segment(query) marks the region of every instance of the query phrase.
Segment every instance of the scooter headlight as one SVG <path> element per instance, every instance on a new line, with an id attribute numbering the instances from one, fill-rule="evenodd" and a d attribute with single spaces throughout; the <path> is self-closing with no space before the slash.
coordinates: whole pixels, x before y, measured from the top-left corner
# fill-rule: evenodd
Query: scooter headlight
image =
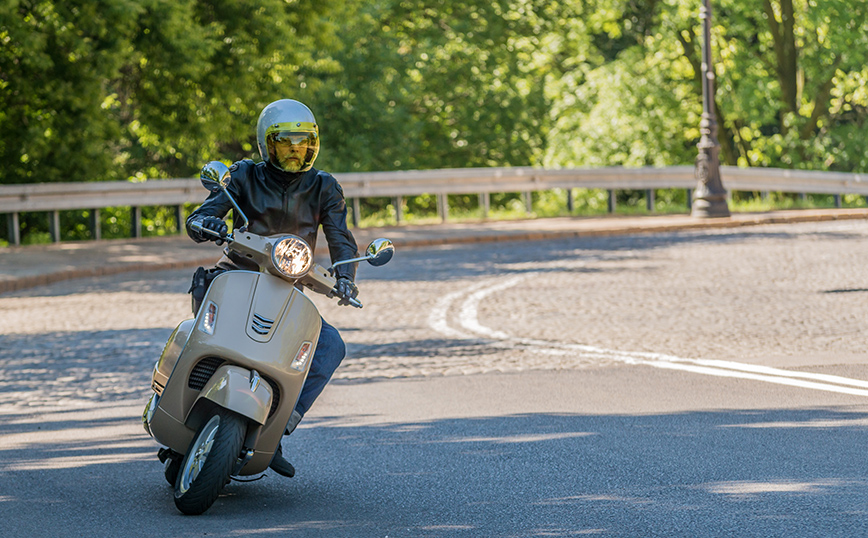
<path id="1" fill-rule="evenodd" d="M 282 238 L 275 243 L 271 253 L 272 261 L 275 268 L 286 277 L 296 279 L 302 277 L 309 271 L 312 266 L 313 260 L 313 254 L 311 249 L 305 241 L 297 236 L 289 235 Z"/>

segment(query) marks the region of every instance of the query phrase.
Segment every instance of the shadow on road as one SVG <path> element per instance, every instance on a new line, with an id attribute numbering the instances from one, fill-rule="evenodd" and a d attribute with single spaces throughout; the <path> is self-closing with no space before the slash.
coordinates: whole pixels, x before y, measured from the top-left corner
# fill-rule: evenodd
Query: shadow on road
<path id="1" fill-rule="evenodd" d="M 284 450 L 300 472 L 291 480 L 272 475 L 252 484 L 233 483 L 204 517 L 183 517 L 176 511 L 155 455 L 157 446 L 142 432 L 135 416 L 103 418 L 79 415 L 62 420 L 22 414 L 0 421 L 0 517 L 11 536 L 34 536 L 51 527 L 53 536 L 231 536 L 269 537 L 273 536 L 508 537 L 598 535 L 609 536 L 859 536 L 868 531 L 866 501 L 868 474 L 862 458 L 868 437 L 868 414 L 847 409 L 757 410 L 647 415 L 536 414 L 353 426 L 354 417 L 313 417 L 284 442 Z"/>
<path id="2" fill-rule="evenodd" d="M 358 274 L 361 280 L 440 281 L 521 272 L 525 271 L 511 266 L 528 262 L 541 263 L 569 260 L 575 262 L 604 259 L 609 261 L 645 259 L 649 251 L 684 244 L 703 244 L 718 245 L 757 240 L 787 241 L 808 236 L 817 236 L 829 240 L 861 239 L 863 234 L 836 228 L 837 223 L 814 223 L 804 232 L 794 232 L 792 227 L 755 227 L 596 237 L 580 237 L 558 240 L 489 242 L 403 249 L 399 246 L 395 261 L 382 268 L 373 269 L 362 263 Z M 101 277 L 85 278 L 17 291 L 4 293 L 3 297 L 61 296 L 89 292 L 105 293 L 134 292 L 185 294 L 194 269 L 180 269 L 149 272 L 133 272 Z M 567 268 L 561 266 L 557 270 L 592 271 L 600 270 L 579 267 Z M 329 259 L 318 256 L 317 262 L 329 266 Z M 607 267 L 607 271 L 619 270 L 615 267 Z M 219 258 L 219 252 L 215 252 L 214 262 Z"/>
<path id="3" fill-rule="evenodd" d="M 151 370 L 172 330 L 167 328 L 100 331 L 55 332 L 32 335 L 0 335 L 0 404 L 13 404 L 24 396 L 31 405 L 56 403 L 68 399 L 100 401 L 111 401 L 141 396 L 149 390 Z"/>

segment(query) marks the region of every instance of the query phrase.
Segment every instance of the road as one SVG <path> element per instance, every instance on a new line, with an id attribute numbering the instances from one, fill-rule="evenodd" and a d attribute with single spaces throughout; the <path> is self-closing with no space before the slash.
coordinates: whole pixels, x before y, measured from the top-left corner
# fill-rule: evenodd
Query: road
<path id="1" fill-rule="evenodd" d="M 847 221 L 605 238 L 443 247 L 399 251 L 390 265 L 358 271 L 364 310 L 344 308 L 316 297 L 324 317 L 342 330 L 350 353 L 332 382 L 283 448 L 299 471 L 293 480 L 272 475 L 250 484 L 234 483 L 204 516 L 186 518 L 177 512 L 155 456 L 157 446 L 143 431 L 138 417 L 148 393 L 150 370 L 172 328 L 189 312 L 189 271 L 134 273 L 71 281 L 0 295 L 0 516 L 8 536 L 330 536 L 349 537 L 710 536 L 865 536 L 868 486 L 864 449 L 868 440 L 868 361 L 863 351 L 868 333 L 868 221 Z"/>

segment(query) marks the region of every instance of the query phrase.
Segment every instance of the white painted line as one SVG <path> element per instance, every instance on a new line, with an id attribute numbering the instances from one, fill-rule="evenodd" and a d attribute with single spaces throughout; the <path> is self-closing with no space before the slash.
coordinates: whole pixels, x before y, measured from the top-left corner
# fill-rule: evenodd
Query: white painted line
<path id="1" fill-rule="evenodd" d="M 643 364 L 657 368 L 673 369 L 691 372 L 699 374 L 723 377 L 739 378 L 817 390 L 868 397 L 868 390 L 833 385 L 777 376 L 770 376 L 723 369 L 660 361 L 644 361 Z"/>
<path id="2" fill-rule="evenodd" d="M 710 376 L 737 378 L 859 396 L 868 396 L 868 385 L 868 381 L 818 373 L 785 370 L 767 366 L 719 360 L 683 358 L 662 353 L 620 351 L 579 344 L 564 343 L 516 337 L 483 325 L 478 321 L 478 305 L 486 296 L 505 290 L 538 273 L 525 273 L 492 283 L 480 283 L 463 290 L 448 294 L 439 300 L 429 315 L 429 326 L 446 336 L 477 340 L 481 336 L 490 340 L 489 345 L 513 349 L 529 349 L 536 352 L 551 354 L 575 353 L 579 358 L 610 360 L 632 364 L 684 371 Z M 448 315 L 453 303 L 466 294 L 458 313 L 458 322 L 463 331 L 454 329 L 448 325 Z"/>
<path id="3" fill-rule="evenodd" d="M 480 301 L 485 297 L 492 294 L 512 287 L 522 280 L 526 279 L 531 274 L 527 274 L 509 278 L 494 285 L 471 293 L 462 306 L 459 316 L 459 322 L 464 328 L 487 337 L 499 340 L 508 340 L 512 338 L 505 333 L 491 329 L 481 325 L 478 321 L 478 313 L 477 308 Z"/>
<path id="4" fill-rule="evenodd" d="M 438 332 L 450 337 L 466 339 L 478 339 L 476 335 L 456 330 L 449 326 L 447 320 L 449 308 L 454 301 L 463 295 L 485 286 L 487 283 L 483 282 L 474 285 L 466 289 L 450 293 L 440 298 L 432 309 L 429 314 L 428 325 Z"/>

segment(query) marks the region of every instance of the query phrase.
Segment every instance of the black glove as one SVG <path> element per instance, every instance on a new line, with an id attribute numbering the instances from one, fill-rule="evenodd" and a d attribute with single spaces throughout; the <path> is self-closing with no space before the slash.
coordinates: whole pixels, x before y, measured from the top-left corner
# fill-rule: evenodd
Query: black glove
<path id="1" fill-rule="evenodd" d="M 346 277 L 339 277 L 334 289 L 334 295 L 341 297 L 341 299 L 338 304 L 343 306 L 350 305 L 350 299 L 354 299 L 358 296 L 359 290 L 352 280 Z"/>
<path id="2" fill-rule="evenodd" d="M 226 236 L 228 232 L 228 226 L 222 219 L 212 216 L 206 216 L 202 221 L 202 227 L 205 229 L 210 230 L 219 234 L 218 236 L 205 232 L 200 232 L 200 236 L 204 239 L 218 242 L 218 244 L 222 243 L 221 238 Z"/>

